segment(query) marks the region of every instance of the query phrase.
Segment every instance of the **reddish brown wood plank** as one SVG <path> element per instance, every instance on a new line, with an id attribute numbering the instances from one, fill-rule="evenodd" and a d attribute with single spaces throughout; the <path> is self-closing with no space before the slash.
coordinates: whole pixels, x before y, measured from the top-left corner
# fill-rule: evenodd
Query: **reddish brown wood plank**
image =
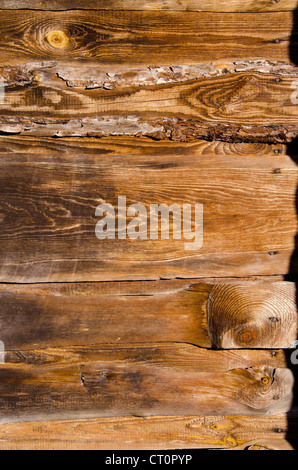
<path id="1" fill-rule="evenodd" d="M 198 140 L 187 143 L 181 143 L 173 141 L 161 141 L 157 142 L 147 138 L 138 137 L 137 141 L 134 137 L 125 136 L 117 137 L 102 137 L 100 140 L 96 138 L 72 138 L 56 139 L 14 135 L 13 136 L 0 136 L 0 149 L 2 153 L 48 154 L 52 155 L 56 154 L 64 155 L 71 152 L 73 156 L 82 154 L 87 155 L 103 155 L 110 156 L 117 155 L 121 156 L 126 155 L 147 156 L 188 155 L 200 158 L 209 155 L 245 156 L 250 155 L 257 155 L 261 157 L 265 155 L 277 155 L 286 154 L 286 145 L 253 142 L 249 143 L 244 142 L 232 143 L 231 142 Z"/>
<path id="2" fill-rule="evenodd" d="M 293 16 L 291 12 L 263 13 L 259 15 L 252 13 L 232 13 L 182 12 L 126 11 L 80 11 L 52 12 L 16 10 L 1 10 L 0 15 L 0 61 L 2 65 L 22 63 L 33 60 L 59 60 L 65 62 L 79 61 L 106 64 L 116 64 L 175 65 L 227 60 L 234 61 L 242 59 L 266 59 L 289 62 L 290 58 L 289 48 L 293 23 Z"/>

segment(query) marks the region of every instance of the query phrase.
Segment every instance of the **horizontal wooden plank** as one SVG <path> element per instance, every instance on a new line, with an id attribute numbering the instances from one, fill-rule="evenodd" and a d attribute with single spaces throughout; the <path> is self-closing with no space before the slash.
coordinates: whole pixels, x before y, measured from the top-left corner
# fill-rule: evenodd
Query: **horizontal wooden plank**
<path id="1" fill-rule="evenodd" d="M 159 342 L 184 342 L 207 348 L 213 347 L 230 349 L 241 348 L 289 348 L 297 339 L 297 313 L 295 284 L 286 282 L 235 281 L 229 284 L 223 283 L 199 283 L 195 281 L 171 280 L 173 281 L 72 284 L 0 285 L 0 339 L 5 345 L 5 350 L 63 347 L 98 344 L 109 344 Z"/>
<path id="2" fill-rule="evenodd" d="M 18 67 L 2 67 L 1 72 L 5 89 L 3 101 L 0 105 L 0 131 L 25 135 L 44 135 L 57 137 L 74 136 L 94 136 L 99 137 L 113 135 L 147 136 L 158 140 L 165 139 L 181 141 L 193 141 L 199 138 L 236 141 L 288 142 L 298 135 L 297 106 L 293 100 L 293 85 L 298 79 L 298 67 L 280 64 L 273 64 L 267 61 L 244 61 L 237 64 L 166 67 L 129 69 L 110 72 L 97 68 L 60 67 L 53 63 L 29 64 Z"/>
<path id="3" fill-rule="evenodd" d="M 186 142 L 182 143 L 168 140 L 162 141 L 156 141 L 147 138 L 138 137 L 137 140 L 133 137 L 125 136 L 116 136 L 97 138 L 64 138 L 56 139 L 50 138 L 18 135 L 6 136 L 0 135 L 0 149 L 1 153 L 13 153 L 63 155 L 70 153 L 75 156 L 83 154 L 86 155 L 100 155 L 113 156 L 117 155 L 144 156 L 150 156 L 185 155 L 203 157 L 206 155 L 225 155 L 230 156 L 253 155 L 257 155 L 261 157 L 265 155 L 281 155 L 287 153 L 287 146 L 283 144 L 271 144 L 256 142 L 231 142 L 198 140 L 191 142 Z"/>
<path id="4" fill-rule="evenodd" d="M 83 155 L 66 155 L 12 154 L 0 154 L 0 209 L 2 224 L 0 254 L 0 282 L 64 282 L 159 279 L 264 275 L 288 275 L 290 263 L 292 275 L 298 270 L 292 255 L 295 247 L 297 166 L 291 158 L 285 155 L 249 156 L 234 157 L 207 155 L 200 159 L 195 156 L 171 156 L 155 157 Z M 171 229 L 169 237 L 152 239 L 150 232 L 142 232 L 143 238 L 133 239 L 117 228 L 114 239 L 99 240 L 94 232 L 101 219 L 96 213 L 97 206 L 109 202 L 118 214 L 118 196 L 125 196 L 127 208 L 132 204 L 142 204 L 148 216 L 152 204 L 178 205 L 189 204 L 193 209 L 195 204 L 204 204 L 204 235 L 203 246 L 190 251 L 183 233 L 179 239 L 174 239 L 174 233 Z M 195 230 L 199 241 L 201 231 Z M 133 220 L 128 216 L 127 225 Z"/>
<path id="5" fill-rule="evenodd" d="M 150 11 L 85 11 L 50 12 L 21 10 L 1 10 L 0 15 L 0 65 L 23 63 L 32 60 L 59 60 L 65 63 L 73 61 L 102 64 L 143 64 L 148 66 L 175 65 L 183 65 L 216 61 L 251 59 L 266 59 L 274 61 L 290 62 L 290 40 L 294 49 L 297 40 L 292 36 L 293 18 L 292 12 L 263 13 L 259 15 L 252 13 L 222 13 L 196 12 Z"/>
<path id="6" fill-rule="evenodd" d="M 206 417 L 190 416 L 156 416 L 143 418 L 135 417 L 108 418 L 50 421 L 44 421 L 4 424 L 0 425 L 0 450 L 150 450 L 179 449 L 197 449 L 201 448 L 235 450 L 242 448 L 250 450 L 258 450 L 257 446 L 270 450 L 280 450 L 285 444 L 285 440 L 295 436 L 288 434 L 289 424 L 297 427 L 297 416 L 280 414 L 275 416 L 266 417 L 234 416 L 210 416 Z M 291 446 L 288 442 L 286 449 L 291 451 Z"/>
<path id="7" fill-rule="evenodd" d="M 87 1 L 83 0 L 34 0 L 0 0 L 0 9 L 22 9 L 45 10 L 62 10 L 83 9 L 106 10 L 160 10 L 164 11 L 168 10 L 181 11 L 204 11 L 227 12 L 256 12 L 279 11 L 291 11 L 295 9 L 297 5 L 296 0 L 264 0 L 260 1 L 252 0 L 159 0 L 92 0 Z"/>
<path id="8" fill-rule="evenodd" d="M 291 410 L 293 406 L 293 393 L 294 377 L 292 371 L 285 366 L 287 359 L 283 352 L 247 350 L 240 353 L 235 351 L 210 351 L 183 344 L 157 344 L 152 343 L 145 345 L 114 345 L 97 348 L 84 347 L 68 349 L 54 349 L 7 352 L 4 363 L 0 368 L 0 384 L 1 424 L 10 422 L 23 421 L 131 416 L 183 416 L 187 413 L 198 416 L 214 414 L 219 415 L 273 415 Z"/>

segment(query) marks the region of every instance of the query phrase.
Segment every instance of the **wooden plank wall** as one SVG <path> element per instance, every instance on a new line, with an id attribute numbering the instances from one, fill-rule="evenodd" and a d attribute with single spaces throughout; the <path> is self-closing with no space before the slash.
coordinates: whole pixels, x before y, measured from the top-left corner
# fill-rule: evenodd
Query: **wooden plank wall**
<path id="1" fill-rule="evenodd" d="M 0 369 L 0 449 L 187 449 L 213 448 L 234 450 L 296 449 L 298 416 L 295 402 L 296 354 L 290 348 L 297 339 L 297 167 L 298 107 L 297 0 L 157 0 L 67 1 L 0 0 L 0 331 L 5 353 Z M 185 252 L 185 239 L 98 239 L 95 235 L 97 205 L 107 202 L 117 208 L 119 196 L 126 196 L 127 204 L 168 204 L 204 204 L 204 238 L 202 248 Z"/>

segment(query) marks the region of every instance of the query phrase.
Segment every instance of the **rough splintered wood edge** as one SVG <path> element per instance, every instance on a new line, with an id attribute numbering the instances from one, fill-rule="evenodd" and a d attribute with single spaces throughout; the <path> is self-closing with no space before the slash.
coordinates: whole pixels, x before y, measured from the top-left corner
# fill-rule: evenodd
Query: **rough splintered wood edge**
<path id="1" fill-rule="evenodd" d="M 4 424 L 0 425 L 0 450 L 7 450 L 134 450 L 195 449 L 256 450 L 293 450 L 293 446 L 286 439 L 295 438 L 289 430 L 289 425 L 297 426 L 298 417 L 294 415 L 277 415 L 272 417 L 226 416 L 209 416 L 205 417 L 189 416 L 123 417 L 91 419 L 44 421 Z"/>
<path id="2" fill-rule="evenodd" d="M 211 64 L 206 65 L 138 68 L 125 68 L 107 72 L 104 68 L 63 67 L 55 62 L 29 63 L 21 66 L 0 68 L 0 72 L 5 87 L 0 130 L 4 134 L 49 136 L 62 138 L 70 136 L 93 137 L 130 135 L 136 137 L 145 136 L 152 139 L 185 142 L 193 142 L 200 138 L 233 142 L 245 142 L 284 143 L 291 142 L 298 134 L 295 116 L 295 106 L 290 100 L 293 90 L 292 85 L 298 77 L 298 68 L 287 64 L 262 60 L 258 61 L 244 61 L 218 66 Z M 233 116 L 214 105 L 215 94 L 210 95 L 210 88 L 219 89 L 223 86 L 229 90 L 227 95 L 219 93 L 217 99 L 229 105 L 235 98 L 238 104 L 242 102 L 242 110 L 235 112 Z M 247 86 L 250 93 L 259 94 L 258 107 L 253 114 L 247 104 Z M 173 105 L 170 109 L 159 109 L 158 105 L 162 100 Z M 32 110 L 35 105 L 38 110 L 33 117 Z M 272 100 L 276 100 L 274 112 L 272 108 Z M 17 103 L 19 116 L 14 115 Z M 262 109 L 262 120 L 258 117 Z M 79 103 L 81 112 L 76 111 Z M 274 98 L 280 95 L 279 102 Z"/>
<path id="3" fill-rule="evenodd" d="M 50 61 L 30 62 L 15 66 L 5 65 L 0 67 L 0 73 L 4 87 L 19 87 L 31 85 L 39 81 L 38 74 L 49 71 L 65 81 L 68 87 L 82 87 L 88 89 L 104 88 L 106 90 L 112 90 L 118 87 L 145 86 L 155 86 L 159 85 L 181 83 L 202 78 L 215 78 L 237 73 L 256 73 L 281 77 L 292 77 L 293 79 L 298 77 L 298 69 L 295 65 L 282 62 L 261 59 L 259 60 L 241 60 L 233 62 L 196 64 L 186 65 L 156 66 L 143 67 L 125 66 L 106 65 L 92 66 L 61 65 L 58 60 Z"/>
<path id="4" fill-rule="evenodd" d="M 146 137 L 157 141 L 166 140 L 185 143 L 190 143 L 202 138 L 208 141 L 219 140 L 230 143 L 253 143 L 288 144 L 298 136 L 298 125 L 246 126 L 219 124 L 206 124 L 190 119 L 164 118 L 147 122 L 137 116 L 122 117 L 106 116 L 101 118 L 65 119 L 37 119 L 33 120 L 26 118 L 0 118 L 0 132 L 6 135 L 36 136 L 60 138 L 75 137 L 94 137 L 99 138 L 109 136 L 119 136 Z"/>
<path id="5" fill-rule="evenodd" d="M 232 12 L 290 11 L 295 10 L 297 4 L 296 0 L 263 0 L 259 1 L 253 0 L 165 0 L 96 0 L 71 0 L 1 0 L 0 5 L 0 9 L 24 9 L 47 10 L 93 9 L 104 10 L 160 10 L 164 11 L 168 10 L 185 11 Z"/>
<path id="6" fill-rule="evenodd" d="M 126 342 L 177 342 L 194 344 L 206 348 L 216 347 L 220 349 L 279 348 L 289 348 L 297 339 L 297 324 L 296 287 L 295 283 L 285 282 L 245 281 L 240 279 L 229 283 L 186 280 L 111 283 L 10 285 L 0 284 L 0 300 L 1 304 L 0 323 L 0 339 L 4 344 L 6 350 L 18 348 L 24 350 L 35 348 L 63 347 L 98 344 L 122 344 Z M 59 323 L 55 324 L 58 316 Z"/>

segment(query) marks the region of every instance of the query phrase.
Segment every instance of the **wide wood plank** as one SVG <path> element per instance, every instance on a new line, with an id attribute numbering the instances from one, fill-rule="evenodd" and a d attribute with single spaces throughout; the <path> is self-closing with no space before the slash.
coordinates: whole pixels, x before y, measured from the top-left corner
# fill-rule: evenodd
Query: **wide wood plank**
<path id="1" fill-rule="evenodd" d="M 69 153 L 65 155 L 13 154 L 0 154 L 0 211 L 1 215 L 0 282 L 63 282 L 119 280 L 152 280 L 157 279 L 267 275 L 286 275 L 289 271 L 290 262 L 292 274 L 298 271 L 292 256 L 295 246 L 297 165 L 286 155 L 232 157 L 207 155 L 202 158 L 183 156 L 143 157 L 76 155 Z M 189 251 L 183 233 L 179 239 L 174 239 L 174 231 L 170 230 L 169 238 L 150 240 L 150 232 L 143 232 L 143 238 L 131 239 L 119 230 L 115 230 L 115 239 L 99 240 L 94 232 L 101 219 L 96 213 L 97 206 L 109 202 L 118 213 L 118 196 L 126 196 L 127 206 L 138 203 L 144 205 L 148 215 L 151 204 L 184 205 L 204 204 L 204 238 L 202 248 Z M 127 225 L 132 220 L 128 216 Z"/>
<path id="2" fill-rule="evenodd" d="M 243 449 L 252 450 L 277 450 L 284 447 L 288 450 L 292 449 L 289 443 L 285 444 L 285 440 L 297 437 L 289 431 L 289 427 L 297 427 L 297 415 L 293 414 L 289 416 L 281 414 L 269 417 L 231 416 L 209 416 L 205 417 L 191 416 L 156 416 L 143 418 L 137 417 L 106 418 L 32 422 L 4 424 L 0 425 L 0 450 L 145 450 L 184 449 L 197 449 L 201 448 L 235 450 Z"/>
<path id="3" fill-rule="evenodd" d="M 52 12 L 17 10 L 1 10 L 0 15 L 0 65 L 23 63 L 32 60 L 59 60 L 65 63 L 74 61 L 93 62 L 104 64 L 144 64 L 148 66 L 175 65 L 184 65 L 204 62 L 247 59 L 266 59 L 274 61 L 290 62 L 290 40 L 294 48 L 296 40 L 292 35 L 293 17 L 292 12 L 263 13 L 259 15 L 252 13 L 236 13 L 182 12 L 126 11 L 82 11 Z"/>
<path id="4" fill-rule="evenodd" d="M 3 101 L 0 107 L 0 131 L 25 135 L 44 135 L 56 137 L 75 136 L 93 136 L 118 135 L 145 136 L 160 140 L 194 141 L 199 138 L 236 141 L 288 142 L 298 135 L 297 106 L 292 98 L 295 91 L 293 87 L 298 77 L 298 67 L 281 64 L 273 64 L 267 61 L 242 61 L 237 64 L 163 67 L 116 69 L 112 72 L 101 68 L 60 67 L 53 63 L 27 64 L 20 67 L 2 67 L 1 73 L 5 87 Z"/>
<path id="5" fill-rule="evenodd" d="M 236 281 L 228 283 L 199 283 L 195 281 L 171 280 L 173 281 L 70 284 L 0 285 L 0 338 L 3 342 L 6 350 L 15 349 L 29 350 L 33 348 L 66 347 L 83 345 L 159 342 L 184 342 L 207 348 L 289 348 L 297 339 L 297 323 L 298 319 L 295 284 L 286 282 Z"/>
<path id="6" fill-rule="evenodd" d="M 46 10 L 62 10 L 83 9 L 106 10 L 153 10 L 198 11 L 233 12 L 255 12 L 278 11 L 291 11 L 295 9 L 297 5 L 296 0 L 284 0 L 280 1 L 272 0 L 198 0 L 106 0 L 90 0 L 87 2 L 83 0 L 0 0 L 0 9 L 23 9 Z"/>
<path id="7" fill-rule="evenodd" d="M 141 347 L 137 345 L 109 346 L 93 348 L 86 347 L 66 349 L 54 349 L 7 352 L 5 356 L 5 363 L 0 366 L 0 386 L 1 424 L 19 421 L 90 418 L 125 416 L 150 416 L 167 415 L 184 416 L 188 413 L 195 416 L 218 415 L 251 415 L 262 416 L 288 412 L 293 406 L 293 393 L 294 377 L 292 371 L 286 367 L 287 359 L 282 351 L 272 354 L 272 351 L 246 351 L 239 353 L 235 351 L 210 351 L 183 344 L 158 344 L 150 343 Z"/>

